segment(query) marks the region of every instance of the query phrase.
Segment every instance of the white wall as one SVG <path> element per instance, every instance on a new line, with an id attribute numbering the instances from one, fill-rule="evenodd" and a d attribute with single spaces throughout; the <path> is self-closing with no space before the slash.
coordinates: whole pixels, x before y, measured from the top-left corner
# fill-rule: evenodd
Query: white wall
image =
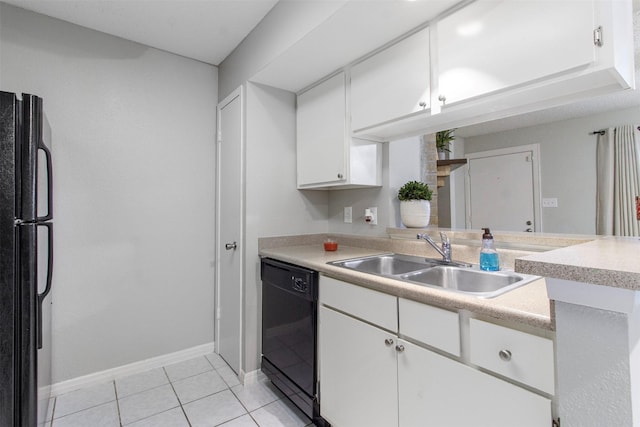
<path id="1" fill-rule="evenodd" d="M 55 214 L 54 320 L 53 382 L 57 382 L 213 341 L 215 111 L 217 99 L 217 68 L 0 3 L 0 70 L 2 90 L 34 93 L 44 98 L 44 104 L 53 132 Z"/>
<path id="2" fill-rule="evenodd" d="M 597 137 L 588 133 L 603 128 L 625 124 L 640 124 L 640 107 L 638 107 L 574 119 L 486 135 L 465 138 L 465 153 L 471 153 L 507 147 L 539 143 L 541 148 L 540 160 L 542 198 L 558 198 L 558 208 L 542 208 L 543 232 L 552 232 L 587 234 L 595 234 L 596 147 Z"/>
<path id="3" fill-rule="evenodd" d="M 299 191 L 296 187 L 296 153 L 295 94 L 263 85 L 246 83 L 246 218 L 245 253 L 246 259 L 244 293 L 244 345 L 243 370 L 248 373 L 259 368 L 261 313 L 261 287 L 258 251 L 258 238 L 283 235 L 326 233 L 328 229 L 328 195 L 326 191 Z"/>
<path id="4" fill-rule="evenodd" d="M 406 183 L 413 180 L 422 181 L 421 174 L 421 160 L 423 156 L 419 153 L 422 145 L 420 137 L 413 137 L 389 142 L 389 192 L 391 208 L 387 225 L 390 227 L 402 227 L 400 215 L 400 203 L 397 198 L 397 194 L 400 188 Z"/>
<path id="5" fill-rule="evenodd" d="M 386 235 L 386 229 L 389 225 L 392 207 L 392 196 L 389 191 L 389 144 L 385 143 L 382 146 L 382 186 L 373 188 L 338 190 L 328 190 L 329 210 L 329 232 L 334 233 L 342 233 L 379 236 Z M 376 206 L 378 215 L 377 225 L 371 225 L 365 221 L 365 209 Z M 352 207 L 352 223 L 344 223 L 344 207 Z"/>

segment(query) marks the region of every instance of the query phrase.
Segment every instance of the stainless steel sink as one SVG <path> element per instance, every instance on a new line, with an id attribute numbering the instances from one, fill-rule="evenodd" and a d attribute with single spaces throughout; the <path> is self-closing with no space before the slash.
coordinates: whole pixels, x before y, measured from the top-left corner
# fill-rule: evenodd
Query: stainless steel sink
<path id="1" fill-rule="evenodd" d="M 395 254 L 384 255 L 360 258 L 334 262 L 328 263 L 330 264 L 355 270 L 361 272 L 386 276 L 393 276 L 424 269 L 440 265 L 437 261 L 424 258 Z"/>
<path id="2" fill-rule="evenodd" d="M 457 263 L 445 263 L 441 260 L 396 254 L 386 254 L 382 255 L 366 257 L 330 262 L 329 264 L 365 273 L 388 277 L 420 285 L 476 296 L 482 298 L 492 298 L 538 279 L 540 277 L 504 271 L 492 272 L 481 271 L 469 264 Z"/>
<path id="3" fill-rule="evenodd" d="M 504 271 L 492 272 L 448 266 L 439 266 L 427 270 L 417 271 L 410 273 L 401 275 L 400 279 L 416 283 L 468 294 L 472 294 L 480 297 L 487 298 L 494 297 L 523 285 L 537 279 L 537 276 L 533 276 Z"/>

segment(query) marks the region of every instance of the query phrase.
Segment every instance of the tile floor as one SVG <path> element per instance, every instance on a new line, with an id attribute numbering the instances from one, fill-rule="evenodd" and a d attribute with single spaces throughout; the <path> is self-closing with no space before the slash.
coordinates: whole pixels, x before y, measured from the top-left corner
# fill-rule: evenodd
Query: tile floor
<path id="1" fill-rule="evenodd" d="M 44 427 L 211 427 L 215 426 L 234 427 L 297 427 L 312 426 L 310 420 L 292 404 L 263 375 L 257 382 L 243 386 L 229 367 L 216 353 L 204 356 L 68 393 L 52 399 L 48 420 Z"/>

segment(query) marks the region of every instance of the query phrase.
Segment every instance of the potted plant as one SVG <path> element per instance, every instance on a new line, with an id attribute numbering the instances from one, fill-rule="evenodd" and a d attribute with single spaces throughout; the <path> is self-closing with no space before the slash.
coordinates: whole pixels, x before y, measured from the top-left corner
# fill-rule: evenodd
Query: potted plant
<path id="1" fill-rule="evenodd" d="M 436 147 L 438 152 L 438 156 L 439 160 L 444 160 L 446 157 L 446 153 L 450 152 L 449 148 L 450 144 L 455 138 L 454 133 L 455 129 L 448 129 L 450 130 L 440 131 L 436 133 Z"/>
<path id="2" fill-rule="evenodd" d="M 398 192 L 398 198 L 400 201 L 400 211 L 402 223 L 409 228 L 424 228 L 429 224 L 430 218 L 430 201 L 432 196 L 432 192 L 426 183 L 415 181 L 410 181 L 403 185 Z"/>

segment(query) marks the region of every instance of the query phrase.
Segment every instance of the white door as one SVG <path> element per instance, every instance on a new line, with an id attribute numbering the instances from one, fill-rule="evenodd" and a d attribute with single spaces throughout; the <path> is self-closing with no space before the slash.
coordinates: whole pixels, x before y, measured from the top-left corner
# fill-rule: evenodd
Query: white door
<path id="1" fill-rule="evenodd" d="M 217 351 L 236 373 L 239 373 L 241 353 L 242 298 L 242 256 L 243 252 L 242 203 L 242 177 L 243 173 L 242 156 L 242 142 L 243 138 L 242 125 L 242 92 L 240 87 L 218 105 L 218 127 L 217 222 L 216 226 L 217 267 L 217 331 L 216 343 Z"/>
<path id="2" fill-rule="evenodd" d="M 468 160 L 468 173 L 466 186 L 467 198 L 467 228 L 476 229 L 484 227 L 489 227 L 494 230 L 509 231 L 541 231 L 539 207 L 539 190 L 538 157 L 539 147 L 535 145 L 522 146 L 470 154 L 466 156 Z"/>

